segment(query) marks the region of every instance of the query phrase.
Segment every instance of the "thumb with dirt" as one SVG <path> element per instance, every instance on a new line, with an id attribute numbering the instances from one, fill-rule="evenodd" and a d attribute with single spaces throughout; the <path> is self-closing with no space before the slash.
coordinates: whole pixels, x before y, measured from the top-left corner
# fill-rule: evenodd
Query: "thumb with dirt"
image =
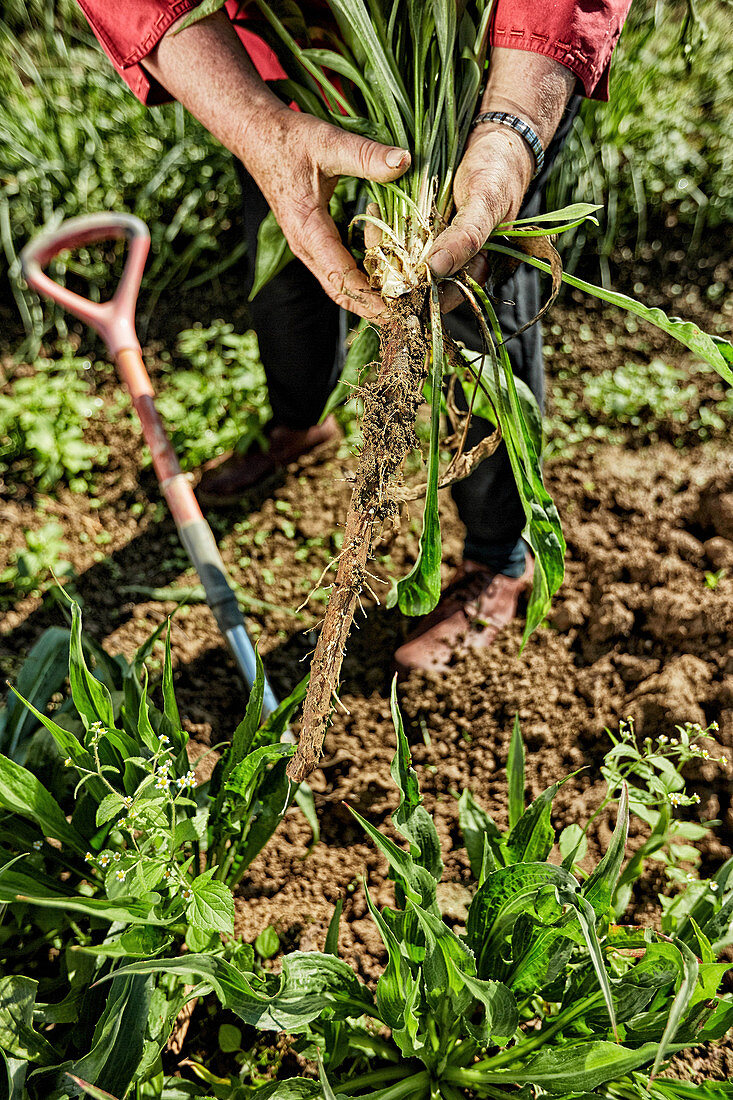
<path id="1" fill-rule="evenodd" d="M 348 133 L 312 116 L 287 109 L 269 121 L 267 141 L 247 143 L 240 156 L 265 196 L 293 252 L 313 273 L 330 297 L 342 307 L 369 319 L 376 319 L 385 309 L 381 297 L 370 287 L 366 276 L 343 243 L 327 207 L 340 176 L 352 176 L 384 183 L 396 180 L 410 167 L 411 159 L 408 150 L 383 145 L 358 135 Z"/>

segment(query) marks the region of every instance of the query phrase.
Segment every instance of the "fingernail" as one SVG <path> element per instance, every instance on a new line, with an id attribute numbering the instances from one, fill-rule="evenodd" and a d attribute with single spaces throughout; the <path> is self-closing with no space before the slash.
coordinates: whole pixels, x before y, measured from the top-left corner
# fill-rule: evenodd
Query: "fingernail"
<path id="1" fill-rule="evenodd" d="M 433 274 L 439 277 L 445 277 L 450 273 L 453 267 L 453 258 L 449 251 L 441 249 L 429 258 L 429 264 Z"/>
<path id="2" fill-rule="evenodd" d="M 406 164 L 409 158 L 409 154 L 407 151 L 397 148 L 392 148 L 386 155 L 385 159 L 388 166 L 392 168 L 398 168 Z"/>

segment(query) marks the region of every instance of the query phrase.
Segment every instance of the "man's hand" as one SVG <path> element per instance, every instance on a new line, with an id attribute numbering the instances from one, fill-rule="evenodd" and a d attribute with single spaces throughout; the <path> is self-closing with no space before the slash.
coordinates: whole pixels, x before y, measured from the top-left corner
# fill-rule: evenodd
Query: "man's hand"
<path id="1" fill-rule="evenodd" d="M 497 225 L 517 216 L 535 169 L 534 155 L 525 140 L 515 131 L 503 125 L 482 122 L 472 131 L 454 182 L 455 215 L 451 224 L 436 240 L 429 258 L 430 270 L 439 278 L 454 274 L 468 264 L 467 271 L 478 283 L 485 281 L 488 265 L 480 250 Z M 501 48 L 492 50 L 490 74 L 479 112 L 499 110 L 514 114 L 530 125 L 546 149 L 555 132 L 575 85 L 574 74 L 554 60 L 526 51 Z M 442 290 L 442 309 L 448 312 L 464 299 L 454 286 L 446 285 Z"/>
<path id="2" fill-rule="evenodd" d="M 188 19 L 187 13 L 173 25 L 143 63 L 148 70 L 244 164 L 264 194 L 294 254 L 309 267 L 330 297 L 343 307 L 370 319 L 382 312 L 383 303 L 342 243 L 328 211 L 328 204 L 340 175 L 349 175 L 386 183 L 398 179 L 411 164 L 408 151 L 392 148 L 342 130 L 312 116 L 287 109 L 257 74 L 224 11 L 219 11 L 181 30 L 179 25 Z"/>
<path id="3" fill-rule="evenodd" d="M 306 114 L 285 109 L 274 119 L 270 118 L 266 136 L 253 135 L 251 127 L 243 134 L 241 158 L 265 196 L 293 252 L 314 274 L 330 297 L 342 307 L 369 319 L 375 319 L 385 308 L 380 295 L 371 289 L 366 276 L 342 242 L 327 207 L 340 175 L 351 176 L 379 182 L 390 182 L 399 178 L 410 166 L 410 156 L 407 151 L 380 144 L 347 132 Z"/>

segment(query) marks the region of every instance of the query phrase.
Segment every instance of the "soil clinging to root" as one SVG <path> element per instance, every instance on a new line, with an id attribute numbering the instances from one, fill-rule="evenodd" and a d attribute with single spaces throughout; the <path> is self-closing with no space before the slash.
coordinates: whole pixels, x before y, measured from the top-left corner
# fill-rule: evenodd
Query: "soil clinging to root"
<path id="1" fill-rule="evenodd" d="M 373 540 L 389 520 L 395 521 L 398 509 L 390 487 L 410 451 L 418 445 L 414 426 L 427 373 L 426 351 L 428 344 L 426 297 L 425 288 L 419 288 L 391 304 L 389 316 L 381 325 L 380 336 L 382 358 L 377 378 L 362 388 L 363 414 L 362 425 L 363 445 L 357 468 L 337 572 L 312 661 L 297 753 L 288 765 L 287 774 L 295 782 L 303 782 L 317 767 L 339 682 L 346 643 L 362 591 L 368 586 L 366 565 L 371 556 Z"/>

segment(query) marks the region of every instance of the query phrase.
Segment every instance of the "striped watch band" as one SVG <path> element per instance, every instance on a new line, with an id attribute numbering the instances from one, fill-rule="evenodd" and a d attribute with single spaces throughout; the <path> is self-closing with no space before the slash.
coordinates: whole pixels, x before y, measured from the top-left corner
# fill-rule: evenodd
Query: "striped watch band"
<path id="1" fill-rule="evenodd" d="M 474 120 L 472 126 L 475 126 L 483 122 L 492 122 L 512 128 L 523 137 L 531 149 L 535 159 L 535 169 L 533 179 L 541 172 L 544 162 L 544 151 L 539 138 L 532 128 L 517 116 L 501 111 L 490 111 L 479 114 Z"/>

